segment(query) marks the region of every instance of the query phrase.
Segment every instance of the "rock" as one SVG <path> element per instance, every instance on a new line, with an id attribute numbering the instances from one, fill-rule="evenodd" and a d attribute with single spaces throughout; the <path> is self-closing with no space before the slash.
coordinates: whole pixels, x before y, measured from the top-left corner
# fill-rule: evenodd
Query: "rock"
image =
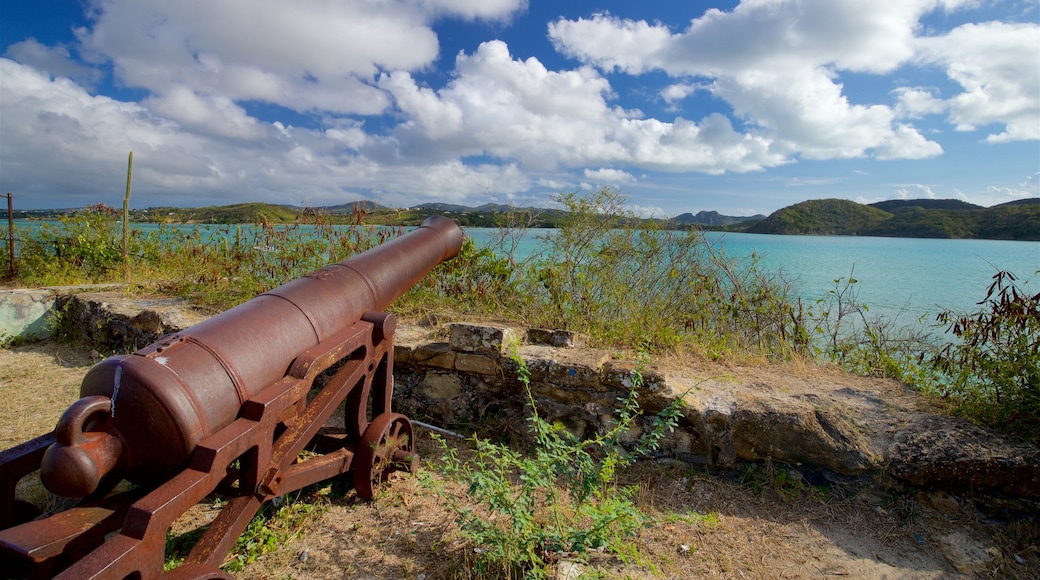
<path id="1" fill-rule="evenodd" d="M 927 492 L 921 492 L 920 497 L 923 502 L 941 513 L 948 514 L 953 514 L 958 513 L 961 509 L 960 503 L 954 496 L 943 490 L 934 490 Z"/>
<path id="2" fill-rule="evenodd" d="M 455 323 L 449 325 L 449 343 L 454 350 L 462 352 L 485 354 L 499 357 L 510 344 L 518 344 L 522 336 L 514 329 L 509 327 Z"/>
<path id="3" fill-rule="evenodd" d="M 13 289 L 0 291 L 0 336 L 6 337 L 43 338 L 50 334 L 48 323 L 53 309 L 55 300 L 53 293 L 48 290 Z"/>
<path id="4" fill-rule="evenodd" d="M 963 419 L 936 415 L 925 415 L 912 420 L 896 435 L 887 455 L 888 473 L 915 486 L 928 486 L 941 488 L 998 491 L 1006 494 L 1030 498 L 1040 498 L 1040 450 L 1034 445 L 973 424 Z"/>
<path id="5" fill-rule="evenodd" d="M 195 311 L 184 301 L 171 298 L 153 298 L 127 297 L 123 292 L 94 292 L 59 296 L 54 307 L 73 319 L 66 326 L 79 328 L 83 334 L 80 338 L 104 351 L 113 352 L 129 352 L 153 343 L 165 335 L 182 330 L 204 320 L 206 316 Z"/>
<path id="6" fill-rule="evenodd" d="M 1000 556 L 999 549 L 994 546 L 987 546 L 979 540 L 961 532 L 956 532 L 937 538 L 937 541 L 944 556 L 948 563 L 961 574 L 973 574 L 983 570 Z"/>
<path id="7" fill-rule="evenodd" d="M 425 378 L 422 384 L 422 392 L 428 397 L 432 399 L 449 399 L 458 396 L 462 390 L 462 382 L 456 374 L 428 373 Z"/>
<path id="8" fill-rule="evenodd" d="M 532 344 L 538 344 L 547 345 L 559 348 L 576 348 L 585 346 L 581 336 L 571 331 L 563 330 L 529 329 L 527 332 L 527 341 Z"/>
<path id="9" fill-rule="evenodd" d="M 578 562 L 567 560 L 562 560 L 555 566 L 554 577 L 555 580 L 577 580 L 582 577 L 585 572 L 585 567 Z"/>
<path id="10" fill-rule="evenodd" d="M 833 409 L 816 408 L 801 401 L 773 397 L 752 399 L 746 397 L 739 402 L 729 422 L 736 454 L 739 458 L 750 461 L 772 459 L 798 465 L 803 464 L 825 467 L 837 473 L 851 475 L 861 474 L 874 466 L 873 454 L 868 444 L 851 422 Z"/>

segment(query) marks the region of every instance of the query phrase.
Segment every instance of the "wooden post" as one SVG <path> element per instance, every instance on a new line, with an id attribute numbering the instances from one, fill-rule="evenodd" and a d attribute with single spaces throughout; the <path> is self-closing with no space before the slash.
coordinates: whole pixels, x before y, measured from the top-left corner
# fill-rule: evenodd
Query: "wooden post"
<path id="1" fill-rule="evenodd" d="M 9 264 L 8 277 L 13 279 L 15 275 L 15 259 L 14 236 L 13 207 L 13 197 L 12 193 L 8 192 L 5 197 L 7 197 L 9 230 Z"/>
<path id="2" fill-rule="evenodd" d="M 126 189 L 125 196 L 123 202 L 123 251 L 124 281 L 129 282 L 129 268 L 128 245 L 128 238 L 129 236 L 128 223 L 129 199 L 131 194 L 132 168 L 133 160 L 133 153 L 131 150 L 129 154 Z"/>

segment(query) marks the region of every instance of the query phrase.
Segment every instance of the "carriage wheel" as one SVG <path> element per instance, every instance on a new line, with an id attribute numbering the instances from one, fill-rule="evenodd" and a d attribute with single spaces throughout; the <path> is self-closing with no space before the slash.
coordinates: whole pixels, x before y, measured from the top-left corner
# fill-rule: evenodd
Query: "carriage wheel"
<path id="1" fill-rule="evenodd" d="M 405 470 L 414 473 L 418 467 L 418 455 L 413 452 L 413 436 L 411 423 L 405 415 L 394 413 L 383 413 L 373 419 L 366 429 L 356 450 L 353 464 L 355 488 L 358 495 L 368 501 L 375 497 L 381 484 L 385 482 L 392 471 Z"/>

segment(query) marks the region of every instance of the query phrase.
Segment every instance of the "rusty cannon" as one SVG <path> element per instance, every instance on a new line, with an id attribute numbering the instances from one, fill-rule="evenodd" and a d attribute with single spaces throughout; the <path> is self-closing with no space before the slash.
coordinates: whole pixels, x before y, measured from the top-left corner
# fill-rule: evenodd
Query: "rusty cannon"
<path id="1" fill-rule="evenodd" d="M 219 567 L 232 546 L 265 501 L 337 476 L 352 478 L 357 495 L 370 500 L 392 471 L 417 469 L 410 420 L 392 411 L 394 316 L 383 311 L 438 264 L 457 255 L 464 239 L 460 228 L 448 218 L 430 217 L 417 229 L 373 249 L 290 282 L 190 328 L 165 337 L 133 354 L 108 358 L 91 368 L 82 380 L 81 398 L 65 411 L 52 432 L 0 453 L 0 570 L 9 575 L 45 578 L 229 578 Z M 164 573 L 165 536 L 175 520 L 196 504 L 217 491 L 227 500 L 179 568 Z M 36 471 L 45 487 L 56 495 L 80 499 L 71 508 L 43 517 L 16 495 L 17 483 Z"/>

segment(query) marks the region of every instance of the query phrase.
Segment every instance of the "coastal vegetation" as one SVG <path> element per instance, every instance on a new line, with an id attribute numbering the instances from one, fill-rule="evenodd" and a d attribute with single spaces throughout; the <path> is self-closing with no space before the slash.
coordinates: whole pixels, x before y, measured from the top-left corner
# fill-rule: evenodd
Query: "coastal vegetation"
<path id="1" fill-rule="evenodd" d="M 858 373 L 894 377 L 958 404 L 964 413 L 986 423 L 1036 438 L 1039 432 L 1040 296 L 1028 296 L 1011 273 L 999 272 L 977 312 L 948 312 L 939 321 L 910 328 L 871 315 L 858 299 L 855 278 L 836 279 L 834 290 L 816 304 L 801 304 L 780 274 L 762 270 L 754 261 L 729 259 L 698 230 L 675 230 L 663 222 L 641 220 L 625 209 L 626 197 L 610 188 L 590 193 L 563 193 L 553 199 L 562 208 L 552 235 L 542 239 L 541 252 L 518 258 L 515 243 L 540 221 L 524 210 L 497 214 L 499 236 L 484 248 L 467 239 L 460 257 L 441 265 L 394 306 L 399 315 L 421 317 L 454 313 L 508 320 L 530 327 L 571 329 L 588 337 L 594 345 L 651 353 L 687 352 L 713 359 L 736 357 L 781 360 L 825 358 Z M 23 245 L 14 283 L 30 287 L 121 281 L 134 290 L 176 295 L 220 311 L 331 262 L 342 260 L 400 234 L 401 227 L 370 224 L 373 212 L 359 206 L 344 217 L 352 227 L 338 227 L 334 214 L 314 210 L 286 225 L 272 223 L 281 213 L 250 214 L 260 219 L 253 228 L 224 224 L 204 237 L 198 229 L 166 224 L 146 234 L 132 229 L 123 256 L 121 222 L 111 208 L 96 206 L 45 223 Z M 814 211 L 799 211 L 804 227 L 826 232 L 823 222 L 843 211 L 848 223 L 874 223 L 889 212 L 848 202 L 807 202 Z M 917 204 L 891 204 L 885 207 L 898 215 L 918 212 Z M 1040 204 L 1019 203 L 991 211 L 1034 211 Z M 953 205 L 922 211 L 975 212 Z M 266 211 L 268 206 L 249 205 L 235 211 Z M 955 342 L 939 341 L 948 328 Z M 825 207 L 840 207 L 841 212 L 821 212 Z M 233 219 L 233 212 L 210 219 Z"/>
<path id="2" fill-rule="evenodd" d="M 845 235 L 924 238 L 1040 240 L 1040 198 L 1028 198 L 986 208 L 957 200 L 891 200 L 865 205 L 842 199 L 823 199 L 807 201 L 783 208 L 768 216 L 727 216 L 714 211 L 681 214 L 672 218 L 625 216 L 622 221 L 663 229 L 694 229 L 789 235 Z M 476 208 L 444 203 L 429 203 L 407 208 L 389 208 L 370 201 L 360 201 L 336 206 L 308 207 L 254 203 L 188 208 L 165 207 L 131 210 L 130 220 L 141 223 L 198 224 L 291 224 L 310 221 L 317 215 L 330 224 L 351 225 L 361 216 L 367 225 L 415 226 L 431 215 L 445 215 L 465 227 L 493 228 L 521 223 L 530 228 L 559 228 L 567 218 L 567 207 L 539 208 L 487 203 Z M 56 219 L 82 210 L 24 210 L 14 212 L 15 218 Z"/>

